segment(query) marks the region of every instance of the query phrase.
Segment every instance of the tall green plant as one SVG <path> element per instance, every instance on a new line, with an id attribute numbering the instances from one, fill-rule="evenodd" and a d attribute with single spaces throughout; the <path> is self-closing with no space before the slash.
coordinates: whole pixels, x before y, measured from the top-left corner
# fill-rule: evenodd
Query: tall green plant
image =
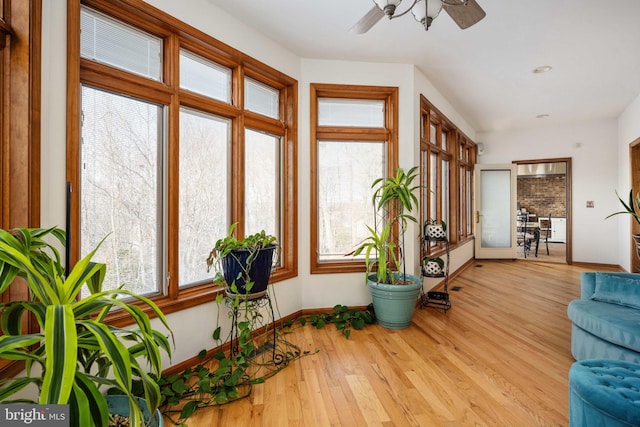
<path id="1" fill-rule="evenodd" d="M 142 415 L 131 393 L 132 381 L 136 379 L 142 382 L 147 403 L 151 411 L 155 411 L 161 399 L 160 389 L 148 372 L 158 378 L 162 370 L 161 348 L 171 356 L 171 348 L 167 337 L 151 327 L 149 316 L 140 307 L 147 306 L 170 332 L 168 323 L 162 312 L 151 300 L 123 289 L 101 290 L 107 265 L 90 261 L 100 245 L 83 257 L 66 276 L 56 246 L 45 239 L 55 238 L 64 246 L 66 241 L 64 232 L 56 227 L 47 229 L 22 228 L 9 231 L 0 229 L 0 294 L 6 291 L 12 286 L 18 286 L 19 278 L 25 279 L 30 295 L 28 301 L 17 301 L 0 304 L 2 336 L 0 336 L 0 358 L 25 361 L 25 376 L 0 380 L 0 401 L 10 404 L 13 395 L 32 383 L 39 390 L 38 404 L 70 404 L 71 426 L 107 426 L 109 417 L 107 403 L 99 388 L 106 385 L 130 397 L 131 425 L 142 425 Z M 126 329 L 104 324 L 105 317 L 113 308 L 125 311 L 134 322 L 134 328 Z M 40 332 L 26 333 L 23 329 L 23 317 L 33 315 L 39 326 Z M 78 299 L 81 289 L 86 285 L 91 293 L 87 298 Z M 129 297 L 140 302 L 140 306 L 123 301 L 120 297 Z"/>
<path id="2" fill-rule="evenodd" d="M 608 215 L 605 219 L 616 215 L 623 214 L 627 214 L 631 215 L 634 220 L 640 225 L 640 193 L 634 198 L 633 194 L 633 190 L 630 190 L 628 200 L 628 202 L 626 202 L 616 193 L 617 196 L 624 209 L 623 211 L 618 212 Z"/>
<path id="3" fill-rule="evenodd" d="M 376 270 L 376 282 L 381 283 L 398 283 L 397 274 L 401 269 L 404 251 L 403 242 L 403 236 L 409 222 L 417 222 L 416 218 L 410 213 L 419 206 L 419 200 L 416 191 L 422 187 L 414 182 L 419 175 L 418 167 L 413 167 L 405 172 L 403 168 L 397 168 L 394 176 L 376 179 L 371 186 L 374 190 L 372 201 L 378 216 L 383 219 L 379 232 L 376 227 L 367 226 L 369 234 L 350 255 L 357 256 L 364 254 L 366 266 L 366 273 L 367 277 Z M 397 234 L 393 231 L 397 225 Z"/>

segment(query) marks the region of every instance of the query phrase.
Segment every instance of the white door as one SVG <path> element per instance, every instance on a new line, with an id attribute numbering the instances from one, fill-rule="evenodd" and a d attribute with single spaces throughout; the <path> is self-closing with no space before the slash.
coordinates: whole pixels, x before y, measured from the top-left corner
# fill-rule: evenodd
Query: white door
<path id="1" fill-rule="evenodd" d="M 516 236 L 516 219 L 517 169 L 515 164 L 499 165 L 491 165 L 475 164 L 475 207 L 476 211 L 475 246 L 475 257 L 479 259 L 495 258 L 506 259 L 515 259 L 517 255 Z"/>

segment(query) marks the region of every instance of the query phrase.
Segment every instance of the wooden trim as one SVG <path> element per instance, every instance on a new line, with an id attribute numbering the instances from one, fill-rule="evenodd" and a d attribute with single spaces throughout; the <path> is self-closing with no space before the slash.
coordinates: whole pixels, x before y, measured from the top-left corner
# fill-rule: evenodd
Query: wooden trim
<path id="1" fill-rule="evenodd" d="M 5 42 L 1 50 L 2 60 L 0 66 L 0 86 L 2 107 L 0 117 L 0 226 L 5 229 L 20 227 L 40 227 L 41 127 L 40 120 L 41 96 L 41 55 L 42 9 L 41 0 L 4 0 L 2 13 L 4 17 L 0 38 Z M 30 299 L 25 282 L 12 285 L 0 298 L 3 302 Z M 23 369 L 23 363 L 0 359 L 0 378 L 13 377 Z M 26 331 L 34 332 L 39 329 L 36 320 L 31 315 L 23 326 Z"/>
<path id="2" fill-rule="evenodd" d="M 385 141 L 387 146 L 386 159 L 388 176 L 393 175 L 398 165 L 399 140 L 398 119 L 399 115 L 398 108 L 399 92 L 398 87 L 327 84 L 311 83 L 310 88 L 310 138 L 311 142 L 310 185 L 311 196 L 310 205 L 310 223 L 311 231 L 309 251 L 310 261 L 310 274 L 317 274 L 353 272 L 365 272 L 364 261 L 356 260 L 346 261 L 319 261 L 317 249 L 319 245 L 318 228 L 318 157 L 317 153 L 319 140 L 349 141 L 352 143 L 378 141 Z M 385 128 L 373 128 L 322 126 L 318 125 L 318 111 L 317 106 L 319 98 L 332 98 L 378 100 L 385 101 Z"/>
<path id="3" fill-rule="evenodd" d="M 232 222 L 240 222 L 237 232 L 243 234 L 244 208 L 244 126 L 274 134 L 283 138 L 283 155 L 282 164 L 284 176 L 282 199 L 283 212 L 282 241 L 284 250 L 282 266 L 272 274 L 271 281 L 275 282 L 297 276 L 297 81 L 140 0 L 68 0 L 67 13 L 68 62 L 67 91 L 67 178 L 73 186 L 71 214 L 73 230 L 79 230 L 80 194 L 79 146 L 80 132 L 80 84 L 84 84 L 165 106 L 168 110 L 167 121 L 167 174 L 166 183 L 168 190 L 165 210 L 167 242 L 167 255 L 163 271 L 170 275 L 168 288 L 152 298 L 164 312 L 168 313 L 211 301 L 220 290 L 209 283 L 182 289 L 178 287 L 179 159 L 179 113 L 181 106 L 230 119 L 232 128 L 232 163 L 231 216 Z M 80 57 L 80 12 L 82 4 L 106 15 L 161 38 L 163 42 L 163 81 L 156 81 Z M 179 87 L 179 54 L 181 47 L 231 69 L 232 75 L 231 103 L 214 100 Z M 245 74 L 280 91 L 281 115 L 279 119 L 268 118 L 243 110 L 243 79 Z M 79 259 L 79 233 L 73 233 L 71 261 Z M 108 316 L 108 321 L 120 325 L 127 321 L 122 313 L 114 312 Z"/>
<path id="4" fill-rule="evenodd" d="M 562 162 L 566 163 L 566 221 L 567 219 L 566 228 L 566 235 L 567 239 L 566 246 L 566 261 L 570 266 L 573 262 L 572 255 L 572 196 L 572 157 L 565 157 L 563 158 L 554 158 L 525 160 L 516 160 L 511 163 L 516 164 L 528 164 L 551 163 L 558 163 Z"/>
<path id="5" fill-rule="evenodd" d="M 462 243 L 473 236 L 474 225 L 471 226 L 471 233 L 467 233 L 467 223 L 466 214 L 460 215 L 461 208 L 467 209 L 466 196 L 461 204 L 460 198 L 469 191 L 473 200 L 473 181 L 468 189 L 466 183 L 461 181 L 459 175 L 462 168 L 472 172 L 476 161 L 476 143 L 469 138 L 421 93 L 420 98 L 420 117 L 421 129 L 419 143 L 420 152 L 421 174 L 424 182 L 425 173 L 429 178 L 431 168 L 436 168 L 436 219 L 446 220 L 449 233 L 449 239 L 452 244 Z M 442 165 L 443 161 L 448 161 L 448 189 L 449 217 L 442 218 L 443 214 L 442 193 L 443 187 L 442 178 Z M 431 200 L 428 189 L 423 189 L 421 196 L 421 220 L 430 220 Z M 436 126 L 436 141 L 431 141 L 431 124 Z M 427 247 L 427 254 L 431 255 L 432 248 L 436 254 L 439 250 L 439 246 Z M 437 165 L 431 165 L 431 153 L 437 156 Z M 442 135 L 447 132 L 447 146 L 443 148 Z M 461 145 L 465 155 L 469 154 L 468 158 L 461 159 L 459 153 Z"/>
<path id="6" fill-rule="evenodd" d="M 629 146 L 630 170 L 630 175 L 631 187 L 636 195 L 640 195 L 640 137 L 632 142 Z M 631 272 L 640 272 L 640 259 L 638 256 L 635 242 L 630 238 L 629 250 L 630 252 L 630 268 Z M 639 224 L 631 218 L 629 220 L 631 224 L 631 234 L 640 234 L 640 224 Z"/>

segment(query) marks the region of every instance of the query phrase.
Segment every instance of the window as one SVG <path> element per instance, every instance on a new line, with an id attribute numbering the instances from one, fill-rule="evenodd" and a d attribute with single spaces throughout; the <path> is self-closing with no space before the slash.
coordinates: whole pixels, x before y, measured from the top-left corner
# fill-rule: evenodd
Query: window
<path id="1" fill-rule="evenodd" d="M 77 260 L 108 235 L 94 259 L 109 264 L 105 288 L 120 287 L 151 296 L 166 313 L 211 300 L 217 290 L 212 283 L 213 272 L 207 272 L 206 259 L 216 240 L 225 236 L 231 224 L 238 222 L 237 236 L 264 230 L 278 237 L 282 253 L 272 280 L 280 280 L 297 275 L 295 259 L 296 190 L 295 161 L 296 81 L 179 22 L 162 22 L 163 15 L 144 3 L 122 10 L 107 0 L 91 0 L 91 8 L 76 0 L 69 0 L 70 15 L 69 34 L 82 34 L 69 42 L 78 44 L 79 57 L 69 59 L 70 76 L 78 80 L 69 87 L 69 127 L 68 174 L 72 187 L 73 260 Z M 244 87 L 241 100 L 233 89 Z M 77 108 L 73 99 L 81 100 Z"/>
<path id="2" fill-rule="evenodd" d="M 109 266 L 105 279 L 106 287 L 113 290 L 123 283 L 126 289 L 142 294 L 156 292 L 162 266 L 158 254 L 162 247 L 160 239 L 162 235 L 161 161 L 163 150 L 163 107 L 147 102 L 103 91 L 87 86 L 82 86 L 82 93 L 81 180 L 80 184 L 81 228 L 81 253 L 85 255 L 95 248 L 106 235 L 97 259 Z"/>
<path id="3" fill-rule="evenodd" d="M 312 176 L 316 178 L 311 184 L 312 212 L 311 223 L 311 273 L 355 271 L 364 271 L 364 261 L 347 256 L 367 235 L 366 225 L 374 224 L 374 212 L 371 202 L 371 184 L 375 179 L 392 174 L 397 166 L 397 100 L 398 88 L 311 84 L 311 101 L 312 121 L 311 128 Z"/>
<path id="4" fill-rule="evenodd" d="M 444 220 L 447 226 L 448 239 L 452 243 L 461 242 L 471 237 L 473 233 L 472 220 L 472 174 L 475 161 L 475 144 L 470 140 L 421 95 L 421 134 L 420 143 L 422 184 L 427 191 L 423 191 L 421 199 L 421 218 L 423 223 L 432 220 L 440 221 Z M 431 251 L 437 251 L 440 245 L 432 241 Z"/>

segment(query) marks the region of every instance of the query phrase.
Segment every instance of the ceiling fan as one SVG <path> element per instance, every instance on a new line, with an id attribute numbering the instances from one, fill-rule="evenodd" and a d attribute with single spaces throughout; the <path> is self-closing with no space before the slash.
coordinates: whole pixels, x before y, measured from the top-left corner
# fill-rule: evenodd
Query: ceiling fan
<path id="1" fill-rule="evenodd" d="M 402 0 L 372 0 L 375 4 L 369 12 L 362 17 L 349 31 L 359 34 L 367 33 L 385 14 L 389 19 L 393 19 L 403 16 L 411 11 L 417 21 L 421 23 L 426 30 L 428 30 L 432 22 L 438 15 L 443 8 L 461 29 L 465 29 L 475 24 L 485 17 L 486 13 L 475 0 L 412 0 L 412 4 L 404 11 L 396 13 L 398 7 Z"/>

